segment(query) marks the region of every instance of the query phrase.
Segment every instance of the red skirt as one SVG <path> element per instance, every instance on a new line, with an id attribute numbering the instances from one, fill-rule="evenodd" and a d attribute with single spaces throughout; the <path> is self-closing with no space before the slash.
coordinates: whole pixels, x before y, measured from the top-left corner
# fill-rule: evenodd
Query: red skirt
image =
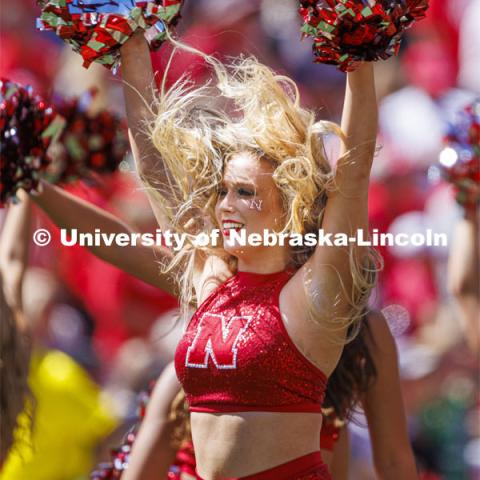
<path id="1" fill-rule="evenodd" d="M 323 462 L 320 451 L 317 451 L 300 457 L 288 462 L 264 471 L 238 479 L 239 480 L 332 480 L 327 465 Z"/>
<path id="2" fill-rule="evenodd" d="M 267 470 L 253 474 L 248 476 L 235 479 L 230 478 L 225 480 L 333 480 L 326 465 L 323 461 L 319 451 L 308 454 Z M 202 480 L 195 471 L 195 459 L 193 455 L 193 446 L 189 449 L 190 445 L 186 448 L 182 449 L 183 456 L 181 457 L 177 454 L 176 468 L 168 474 L 168 480 L 178 480 L 191 479 Z M 187 456 L 189 461 L 185 461 Z"/>

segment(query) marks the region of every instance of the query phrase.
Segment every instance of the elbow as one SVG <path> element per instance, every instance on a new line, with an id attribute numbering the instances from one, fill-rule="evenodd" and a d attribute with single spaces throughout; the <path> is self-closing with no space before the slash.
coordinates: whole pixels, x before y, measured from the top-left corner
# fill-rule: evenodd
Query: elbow
<path id="1" fill-rule="evenodd" d="M 369 176 L 371 171 L 376 150 L 376 143 L 375 139 L 368 139 L 370 140 L 357 141 L 356 143 L 350 142 L 346 145 L 344 154 L 337 163 L 337 171 L 339 167 L 348 170 L 350 176 L 354 175 L 360 177 Z"/>
<path id="2" fill-rule="evenodd" d="M 389 458 L 380 460 L 375 460 L 375 469 L 379 479 L 386 480 L 418 480 L 418 474 L 413 454 L 410 450 L 409 452 L 397 452 L 390 456 Z"/>
<path id="3" fill-rule="evenodd" d="M 17 312 L 23 312 L 22 303 L 22 294 L 23 272 L 13 272 L 12 275 L 9 271 L 8 275 L 2 268 L 1 274 L 2 278 L 2 282 L 0 284 L 0 288 L 2 288 L 2 292 L 0 294 L 4 296 L 5 301 L 12 311 Z"/>
<path id="4" fill-rule="evenodd" d="M 7 249 L 0 250 L 0 269 L 4 272 L 9 269 L 10 266 L 15 265 L 21 261 L 20 255 L 13 249 Z"/>
<path id="5" fill-rule="evenodd" d="M 21 259 L 13 252 L 3 252 L 0 256 L 0 274 L 5 282 L 7 280 L 14 283 L 18 283 L 18 279 L 22 278 L 24 273 L 26 269 L 26 262 Z"/>
<path id="6" fill-rule="evenodd" d="M 478 279 L 469 279 L 465 277 L 460 277 L 458 278 L 450 279 L 448 283 L 448 291 L 453 297 L 457 299 L 461 299 L 465 297 L 474 295 L 475 296 L 479 296 L 479 286 Z"/>
<path id="7" fill-rule="evenodd" d="M 371 167 L 371 163 L 367 160 L 364 162 L 356 161 L 352 164 L 349 160 L 344 164 L 338 165 L 335 175 L 335 189 L 334 189 L 328 193 L 329 199 L 337 195 L 352 197 L 367 199 L 369 187 Z"/>

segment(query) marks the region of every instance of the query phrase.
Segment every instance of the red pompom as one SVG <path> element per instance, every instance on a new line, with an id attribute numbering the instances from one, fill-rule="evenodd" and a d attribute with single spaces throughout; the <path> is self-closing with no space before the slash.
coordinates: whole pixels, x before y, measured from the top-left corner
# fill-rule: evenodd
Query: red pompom
<path id="1" fill-rule="evenodd" d="M 455 186 L 457 201 L 467 209 L 475 209 L 480 202 L 480 97 L 457 115 L 456 121 L 450 125 L 449 131 L 445 137 L 445 146 L 440 155 L 441 170 L 444 178 Z"/>
<path id="2" fill-rule="evenodd" d="M 373 61 L 387 58 L 398 53 L 401 39 L 405 30 L 409 28 L 415 21 L 424 17 L 428 6 L 428 0 L 300 0 L 300 12 L 305 21 L 302 30 L 303 34 L 314 38 L 313 51 L 317 62 L 337 65 L 341 71 L 353 71 L 362 61 Z"/>
<path id="3" fill-rule="evenodd" d="M 60 125 L 54 120 L 58 118 L 53 108 L 38 96 L 34 94 L 31 87 L 25 87 L 0 78 L 0 206 L 4 206 L 9 200 L 16 201 L 15 195 L 18 189 L 22 188 L 28 192 L 33 191 L 37 188 L 41 173 L 45 171 L 50 161 L 47 155 L 47 150 L 54 135 L 59 131 Z"/>
<path id="4" fill-rule="evenodd" d="M 37 21 L 37 29 L 53 31 L 83 57 L 86 69 L 94 61 L 102 64 L 108 68 L 115 68 L 119 65 L 120 57 L 119 49 L 138 29 L 147 30 L 153 27 L 155 31 L 153 35 L 148 35 L 149 42 L 152 49 L 157 49 L 166 38 L 166 30 L 176 24 L 180 17 L 180 11 L 183 0 L 153 0 L 147 1 L 119 0 L 36 0 L 42 9 L 41 17 Z"/>
<path id="5" fill-rule="evenodd" d="M 96 94 L 96 90 L 90 90 L 78 98 L 56 102 L 56 109 L 65 121 L 64 127 L 52 152 L 52 162 L 46 173 L 46 179 L 52 183 L 67 182 L 80 178 L 89 179 L 92 173 L 107 174 L 116 171 L 128 151 L 128 139 L 126 133 L 126 127 L 119 116 L 106 110 L 101 111 L 94 114 L 90 113 L 92 100 Z"/>

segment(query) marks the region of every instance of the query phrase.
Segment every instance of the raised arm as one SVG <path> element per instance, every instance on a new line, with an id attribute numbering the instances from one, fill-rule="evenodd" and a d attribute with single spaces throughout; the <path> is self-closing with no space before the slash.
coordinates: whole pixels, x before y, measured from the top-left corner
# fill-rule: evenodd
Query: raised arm
<path id="1" fill-rule="evenodd" d="M 375 147 L 378 117 L 373 68 L 372 63 L 364 63 L 359 69 L 347 74 L 346 90 L 341 125 L 345 138 L 345 143 L 342 147 L 340 158 L 337 163 L 335 173 L 335 190 L 329 194 L 322 227 L 328 233 L 339 233 L 351 236 L 356 235 L 358 229 L 365 231 L 365 239 L 368 235 L 368 193 L 369 179 Z M 315 261 L 318 266 L 329 262 L 337 268 L 347 288 L 351 285 L 351 272 L 347 254 L 349 248 L 325 248 L 319 247 L 315 253 Z M 364 247 L 354 246 L 358 253 L 364 253 Z"/>
<path id="2" fill-rule="evenodd" d="M 398 356 L 395 343 L 384 317 L 379 313 L 371 313 L 368 317 L 368 321 L 372 335 L 368 346 L 377 371 L 376 380 L 367 392 L 362 403 L 366 415 L 373 448 L 374 462 L 378 478 L 392 480 L 413 480 L 418 479 L 413 453 L 408 436 L 405 411 L 402 395 L 398 365 Z"/>
<path id="3" fill-rule="evenodd" d="M 3 279 L 3 286 L 5 298 L 9 306 L 15 313 L 17 318 L 24 318 L 21 314 L 23 310 L 22 299 L 22 287 L 24 275 L 28 265 L 30 238 L 31 210 L 31 204 L 28 198 L 17 205 L 10 204 L 0 237 L 0 273 Z"/>
<path id="4" fill-rule="evenodd" d="M 336 173 L 336 180 L 340 190 L 350 185 L 357 193 L 358 186 L 355 181 L 355 177 L 368 181 L 375 148 L 378 125 L 378 112 L 375 87 L 373 63 L 365 63 L 355 71 L 347 74 L 346 89 L 341 124 L 345 137 L 345 142 L 342 146 L 341 155 L 349 151 L 352 153 L 350 163 L 348 160 L 338 163 Z"/>
<path id="5" fill-rule="evenodd" d="M 357 236 L 358 231 L 364 232 L 364 239 L 368 240 L 368 195 L 369 177 L 374 153 L 377 130 L 377 106 L 372 65 L 366 62 L 357 70 L 347 75 L 346 91 L 342 122 L 342 128 L 345 138 L 345 145 L 335 170 L 335 189 L 329 193 L 321 226 L 324 234 L 325 244 L 319 242 L 314 253 L 287 286 L 282 309 L 289 303 L 291 307 L 290 314 L 304 311 L 308 321 L 302 322 L 297 331 L 289 330 L 291 335 L 302 339 L 307 351 L 315 352 L 314 359 L 327 375 L 331 373 L 340 357 L 348 323 L 354 313 L 360 314 L 364 302 L 358 301 L 367 295 L 373 279 L 366 279 L 362 270 L 367 252 L 367 247 L 348 240 Z M 341 237 L 345 242 L 340 245 L 333 242 Z M 312 308 L 305 310 L 305 304 L 313 307 L 314 315 L 312 321 Z"/>
<path id="6" fill-rule="evenodd" d="M 345 99 L 342 120 L 342 128 L 345 138 L 345 143 L 335 169 L 335 188 L 329 193 L 321 227 L 328 239 L 333 240 L 337 234 L 347 238 L 357 237 L 357 231 L 362 230 L 366 240 L 368 236 L 368 195 L 369 177 L 374 153 L 377 130 L 377 106 L 372 63 L 364 63 L 361 67 L 347 75 Z M 315 296 L 316 307 L 328 319 L 345 317 L 350 311 L 352 299 L 351 294 L 354 283 L 352 272 L 352 258 L 357 266 L 361 264 L 366 251 L 365 247 L 353 243 L 338 246 L 318 245 L 313 255 L 303 268 L 303 280 L 309 281 L 311 294 Z"/>
<path id="7" fill-rule="evenodd" d="M 480 318 L 480 274 L 479 270 L 480 256 L 480 242 L 478 213 L 474 210 L 466 210 L 463 218 L 455 226 L 454 237 L 449 256 L 448 269 L 448 287 L 450 292 L 454 297 L 461 311 L 461 317 L 467 343 L 472 351 L 478 354 L 480 350 L 480 336 L 479 332 Z"/>
<path id="8" fill-rule="evenodd" d="M 155 80 L 148 45 L 142 32 L 138 32 L 124 44 L 121 50 L 123 86 L 129 132 L 130 142 L 138 173 L 146 186 L 146 191 L 156 218 L 162 230 L 166 230 L 169 226 L 167 217 L 161 207 L 165 206 L 165 199 L 160 199 L 156 193 L 160 191 L 164 193 L 163 197 L 169 198 L 169 192 L 164 190 L 167 184 L 174 188 L 175 182 L 171 177 L 165 167 L 160 156 L 154 147 L 147 133 L 147 124 L 154 120 L 155 110 L 155 97 L 156 93 Z"/>
<path id="9" fill-rule="evenodd" d="M 19 205 L 11 205 L 8 210 L 0 237 L 0 374 L 1 404 L 0 427 L 0 469 L 8 457 L 9 452 L 17 437 L 15 433 L 26 426 L 20 415 L 27 401 L 33 401 L 27 381 L 32 343 L 32 333 L 28 322 L 23 314 L 22 305 L 22 287 L 24 274 L 28 265 L 30 220 L 30 204 L 26 202 Z M 20 428 L 19 421 L 23 424 Z"/>
<path id="10" fill-rule="evenodd" d="M 98 208 L 91 204 L 47 183 L 43 183 L 43 192 L 32 197 L 33 201 L 42 208 L 58 227 L 69 229 L 75 228 L 82 233 L 94 233 L 97 228 L 105 234 L 133 233 L 132 229 L 113 215 Z M 170 251 L 163 247 L 154 247 L 144 246 L 138 243 L 136 245 L 120 246 L 113 244 L 109 246 L 104 245 L 88 247 L 91 252 L 99 258 L 148 283 L 172 294 L 176 295 L 172 281 L 166 275 L 161 273 L 158 262 L 168 261 L 171 255 Z"/>

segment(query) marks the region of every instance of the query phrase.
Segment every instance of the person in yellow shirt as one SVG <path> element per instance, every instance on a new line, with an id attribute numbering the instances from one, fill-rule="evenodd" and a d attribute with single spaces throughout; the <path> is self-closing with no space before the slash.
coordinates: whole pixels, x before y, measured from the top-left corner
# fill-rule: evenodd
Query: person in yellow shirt
<path id="1" fill-rule="evenodd" d="M 25 323 L 32 339 L 32 352 L 28 377 L 28 383 L 34 398 L 33 421 L 29 427 L 29 402 L 17 420 L 17 427 L 13 436 L 14 441 L 0 471 L 0 480 L 73 480 L 86 479 L 94 463 L 95 448 L 117 425 L 117 421 L 99 388 L 84 368 L 68 355 L 57 350 L 49 350 L 39 344 L 35 325 L 28 325 L 28 317 Z M 0 272 L 3 279 L 3 290 L 8 305 L 14 313 L 23 313 L 21 292 L 28 256 L 30 213 L 30 202 L 25 197 L 20 205 L 10 206 L 0 240 L 2 254 L 0 260 Z"/>

